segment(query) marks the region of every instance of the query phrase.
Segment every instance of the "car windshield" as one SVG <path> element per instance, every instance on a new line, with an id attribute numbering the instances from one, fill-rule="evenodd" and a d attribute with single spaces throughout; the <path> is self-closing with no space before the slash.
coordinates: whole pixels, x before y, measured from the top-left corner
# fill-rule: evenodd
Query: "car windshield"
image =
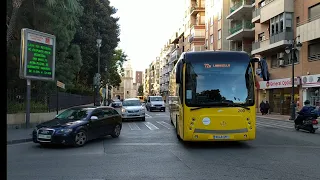
<path id="1" fill-rule="evenodd" d="M 60 119 L 65 119 L 76 120 L 80 120 L 84 118 L 89 117 L 87 116 L 91 113 L 90 112 L 94 110 L 94 108 L 71 108 L 73 109 L 68 109 L 61 113 L 55 118 Z"/>
<path id="2" fill-rule="evenodd" d="M 189 63 L 187 64 L 186 75 L 186 104 L 189 106 L 196 106 L 217 105 L 221 106 L 230 104 L 244 104 L 248 105 L 249 99 L 254 100 L 254 84 L 251 66 L 248 66 L 248 62 L 244 63 L 243 61 L 224 60 L 220 62 L 207 64 L 203 62 Z"/>
<path id="3" fill-rule="evenodd" d="M 123 101 L 123 104 L 121 105 L 126 106 L 141 106 L 141 104 L 140 100 L 127 100 Z"/>
<path id="4" fill-rule="evenodd" d="M 163 101 L 163 98 L 161 97 L 150 97 L 150 101 Z"/>

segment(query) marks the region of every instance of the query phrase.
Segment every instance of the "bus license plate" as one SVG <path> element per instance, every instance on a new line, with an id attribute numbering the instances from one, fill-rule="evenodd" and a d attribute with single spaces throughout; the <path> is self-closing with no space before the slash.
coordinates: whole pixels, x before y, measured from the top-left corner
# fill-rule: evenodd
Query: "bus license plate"
<path id="1" fill-rule="evenodd" d="M 230 137 L 225 135 L 221 135 L 217 136 L 214 136 L 214 139 L 230 139 Z"/>

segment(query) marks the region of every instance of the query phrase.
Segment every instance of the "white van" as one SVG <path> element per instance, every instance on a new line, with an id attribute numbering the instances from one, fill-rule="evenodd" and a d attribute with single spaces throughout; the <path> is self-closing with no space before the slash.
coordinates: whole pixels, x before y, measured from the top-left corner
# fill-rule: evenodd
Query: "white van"
<path id="1" fill-rule="evenodd" d="M 165 111 L 165 103 L 162 97 L 163 96 L 149 96 L 147 99 L 146 107 L 147 111 L 153 112 L 151 111 L 155 110 L 158 110 L 166 112 Z"/>

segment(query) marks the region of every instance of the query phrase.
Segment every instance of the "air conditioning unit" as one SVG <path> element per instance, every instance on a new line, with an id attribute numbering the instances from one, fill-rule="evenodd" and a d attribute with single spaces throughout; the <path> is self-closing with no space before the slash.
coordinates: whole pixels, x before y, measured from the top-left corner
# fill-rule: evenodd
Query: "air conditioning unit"
<path id="1" fill-rule="evenodd" d="M 284 60 L 279 60 L 279 66 L 282 67 L 284 66 Z"/>
<path id="2" fill-rule="evenodd" d="M 284 52 L 280 52 L 282 53 L 277 53 L 277 59 L 283 59 L 284 57 Z"/>

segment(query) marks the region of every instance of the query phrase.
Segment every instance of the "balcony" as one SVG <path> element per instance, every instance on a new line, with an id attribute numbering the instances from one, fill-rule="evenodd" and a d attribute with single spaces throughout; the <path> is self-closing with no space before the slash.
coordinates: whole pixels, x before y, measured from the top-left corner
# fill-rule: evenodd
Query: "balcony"
<path id="1" fill-rule="evenodd" d="M 175 60 L 179 59 L 179 58 L 181 54 L 181 50 L 177 48 L 171 53 L 171 54 L 169 62 L 169 64 L 172 64 Z"/>
<path id="2" fill-rule="evenodd" d="M 230 9 L 230 14 L 225 18 L 229 19 L 238 20 L 245 18 L 243 17 L 250 17 L 253 9 L 255 5 L 255 0 L 237 0 L 239 1 L 235 1 L 235 3 Z"/>
<path id="3" fill-rule="evenodd" d="M 297 24 L 297 28 L 296 33 L 298 35 L 300 35 L 300 42 L 304 42 L 309 41 L 320 38 L 320 13 L 319 15 L 309 19 L 306 21 L 300 22 L 302 23 Z"/>
<path id="4" fill-rule="evenodd" d="M 260 17 L 260 23 L 263 23 L 280 14 L 284 12 L 294 12 L 294 0 L 269 0 L 266 4 L 266 5 L 261 8 Z"/>
<path id="5" fill-rule="evenodd" d="M 253 9 L 252 16 L 252 21 L 250 22 L 255 23 L 260 23 L 260 17 L 261 9 L 259 8 L 254 10 Z"/>
<path id="6" fill-rule="evenodd" d="M 270 36 L 270 38 L 259 42 L 254 42 L 252 45 L 252 50 L 251 54 L 256 54 L 270 52 L 277 50 L 281 48 L 283 49 L 284 48 L 290 44 L 294 36 L 293 35 L 293 31 L 284 31 Z"/>
<path id="7" fill-rule="evenodd" d="M 243 45 L 236 47 L 238 46 L 234 46 L 229 49 L 232 51 L 242 51 L 246 52 L 251 55 L 252 48 L 252 44 L 241 44 Z"/>
<path id="8" fill-rule="evenodd" d="M 204 45 L 194 45 L 193 47 L 192 45 L 191 51 L 195 52 L 196 51 L 205 51 L 206 50 Z"/>
<path id="9" fill-rule="evenodd" d="M 193 5 L 195 6 L 191 6 L 190 9 L 190 15 L 193 16 L 197 15 L 199 12 L 205 12 L 205 6 L 204 5 L 198 6 L 200 5 Z"/>
<path id="10" fill-rule="evenodd" d="M 228 40 L 239 41 L 243 39 L 244 38 L 253 38 L 254 36 L 254 24 L 249 21 L 244 21 L 241 23 L 237 23 L 233 28 L 229 29 L 229 31 L 230 35 L 226 38 Z"/>

